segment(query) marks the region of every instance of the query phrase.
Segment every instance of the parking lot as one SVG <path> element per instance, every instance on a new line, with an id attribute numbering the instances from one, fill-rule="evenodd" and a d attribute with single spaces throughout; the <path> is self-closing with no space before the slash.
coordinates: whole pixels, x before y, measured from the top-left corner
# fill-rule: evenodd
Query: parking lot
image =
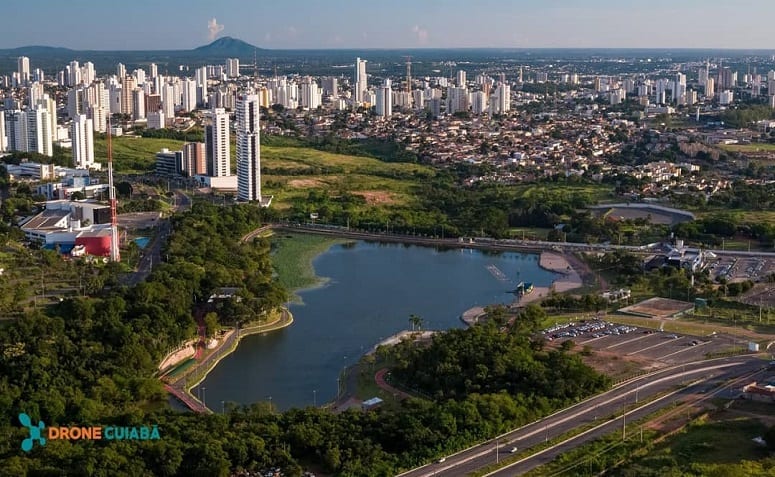
<path id="1" fill-rule="evenodd" d="M 653 367 L 685 363 L 704 359 L 706 355 L 729 351 L 735 347 L 748 346 L 745 342 L 726 335 L 716 335 L 701 337 L 676 334 L 612 323 L 600 320 L 586 320 L 588 321 L 555 326 L 544 331 L 544 335 L 547 340 L 560 342 L 570 339 L 578 346 L 589 346 L 594 350 L 618 355 L 622 358 L 653 363 Z"/>
<path id="2" fill-rule="evenodd" d="M 775 272 L 775 260 L 769 258 L 749 257 L 723 257 L 711 263 L 708 268 L 713 279 L 717 280 L 723 278 L 730 282 L 750 280 L 755 282 L 765 278 L 769 275 Z"/>

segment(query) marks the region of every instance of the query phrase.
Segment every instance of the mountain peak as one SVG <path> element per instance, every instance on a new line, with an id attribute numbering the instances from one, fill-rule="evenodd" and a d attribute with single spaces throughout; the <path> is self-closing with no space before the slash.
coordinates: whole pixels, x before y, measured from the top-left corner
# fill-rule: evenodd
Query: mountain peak
<path id="1" fill-rule="evenodd" d="M 217 39 L 206 45 L 198 47 L 194 51 L 199 53 L 216 54 L 226 54 L 236 56 L 248 56 L 253 54 L 258 48 L 246 42 L 229 36 L 225 36 Z"/>

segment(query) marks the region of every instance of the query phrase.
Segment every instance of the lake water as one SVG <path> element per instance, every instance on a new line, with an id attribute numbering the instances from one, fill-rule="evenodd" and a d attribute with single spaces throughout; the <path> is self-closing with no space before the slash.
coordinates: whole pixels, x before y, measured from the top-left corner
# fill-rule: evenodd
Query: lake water
<path id="1" fill-rule="evenodd" d="M 269 400 L 279 409 L 312 405 L 315 398 L 318 405 L 334 400 L 337 392 L 337 379 L 344 366 L 352 364 L 381 340 L 410 327 L 409 314 L 422 316 L 424 329 L 440 330 L 464 327 L 459 315 L 473 306 L 512 302 L 515 296 L 508 292 L 520 281 L 532 282 L 537 286 L 549 286 L 556 275 L 539 267 L 537 254 L 489 252 L 460 249 L 445 250 L 409 245 L 376 243 L 360 241 L 333 246 L 313 261 L 316 274 L 329 280 L 323 287 L 297 292 L 305 303 L 290 305 L 295 321 L 290 327 L 263 335 L 255 335 L 244 338 L 234 353 L 224 358 L 200 386 L 205 386 L 208 406 L 215 411 L 221 410 L 221 401 L 245 404 Z"/>

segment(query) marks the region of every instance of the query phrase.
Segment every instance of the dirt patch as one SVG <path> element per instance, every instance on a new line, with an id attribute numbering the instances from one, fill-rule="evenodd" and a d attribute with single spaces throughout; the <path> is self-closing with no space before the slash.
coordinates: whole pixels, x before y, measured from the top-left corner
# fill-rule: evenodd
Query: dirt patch
<path id="1" fill-rule="evenodd" d="M 319 180 L 315 179 L 293 179 L 288 182 L 287 185 L 294 188 L 315 188 L 320 187 L 326 185 Z"/>
<path id="2" fill-rule="evenodd" d="M 358 195 L 365 198 L 367 205 L 389 205 L 394 204 L 398 202 L 392 193 L 388 192 L 380 191 L 354 191 L 353 194 Z"/>

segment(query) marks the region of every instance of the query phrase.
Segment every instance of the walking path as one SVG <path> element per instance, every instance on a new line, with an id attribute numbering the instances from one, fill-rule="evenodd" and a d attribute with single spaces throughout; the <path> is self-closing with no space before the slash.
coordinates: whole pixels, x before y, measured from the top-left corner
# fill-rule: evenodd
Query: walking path
<path id="1" fill-rule="evenodd" d="M 374 378 L 377 385 L 383 390 L 402 400 L 412 396 L 394 387 L 387 383 L 385 379 L 385 375 L 389 372 L 389 368 L 384 368 L 376 371 Z"/>
<path id="2" fill-rule="evenodd" d="M 207 407 L 188 391 L 204 380 L 209 372 L 217 365 L 219 361 L 236 349 L 240 339 L 251 334 L 270 332 L 290 325 L 293 321 L 293 315 L 286 309 L 282 309 L 280 316 L 275 320 L 269 323 L 251 326 L 241 329 L 231 330 L 224 334 L 219 344 L 205 356 L 197 356 L 198 363 L 184 372 L 165 383 L 165 388 L 179 399 L 190 409 L 196 412 L 208 412 Z"/>

